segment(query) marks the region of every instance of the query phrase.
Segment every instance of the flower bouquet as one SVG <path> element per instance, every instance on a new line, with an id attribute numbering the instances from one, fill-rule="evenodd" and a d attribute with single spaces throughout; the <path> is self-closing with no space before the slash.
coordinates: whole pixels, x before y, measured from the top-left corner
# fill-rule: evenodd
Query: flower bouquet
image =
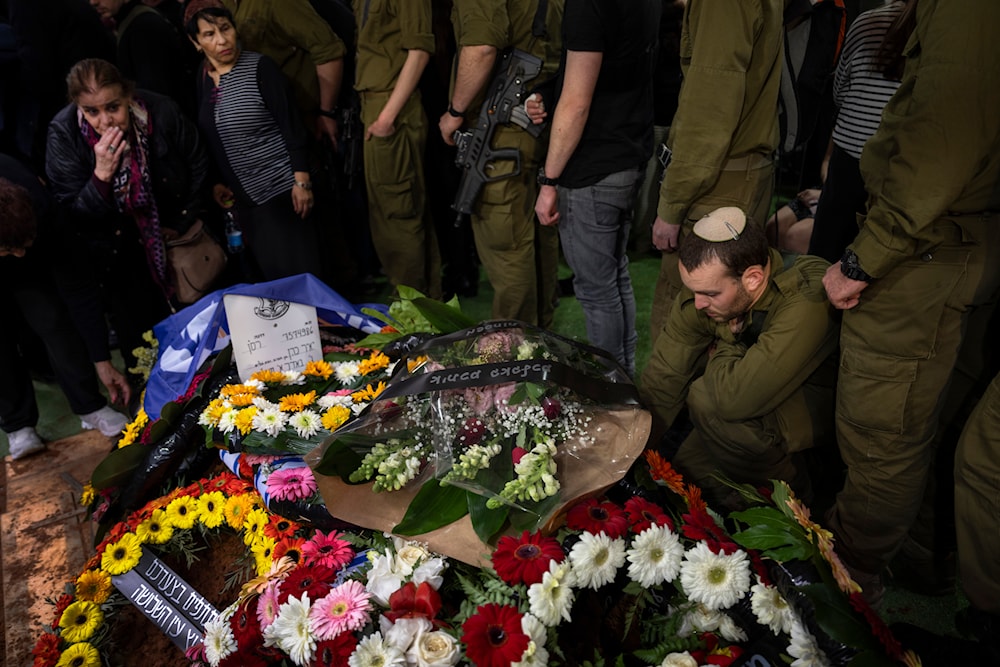
<path id="1" fill-rule="evenodd" d="M 519 322 L 491 322 L 428 340 L 409 352 L 377 399 L 353 422 L 341 428 L 305 459 L 316 472 L 320 492 L 332 516 L 363 526 L 421 538 L 443 553 L 474 564 L 485 561 L 489 543 L 502 531 L 553 529 L 565 507 L 579 497 L 596 494 L 622 477 L 642 450 L 649 428 L 649 414 L 638 405 L 636 390 L 624 371 L 603 352 Z"/>

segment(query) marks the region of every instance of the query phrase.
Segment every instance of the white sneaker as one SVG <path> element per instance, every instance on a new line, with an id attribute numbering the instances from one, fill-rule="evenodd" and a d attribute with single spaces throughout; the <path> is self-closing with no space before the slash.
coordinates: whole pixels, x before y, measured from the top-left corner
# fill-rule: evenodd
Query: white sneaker
<path id="1" fill-rule="evenodd" d="M 12 459 L 17 460 L 21 459 L 44 450 L 45 446 L 36 431 L 33 427 L 25 427 L 8 434 L 9 448 Z"/>
<path id="2" fill-rule="evenodd" d="M 81 427 L 86 430 L 89 429 L 97 429 L 104 435 L 108 437 L 114 437 L 120 435 L 123 431 L 127 423 L 126 417 L 121 413 L 108 406 L 105 406 L 99 410 L 91 413 L 80 416 L 81 420 Z"/>

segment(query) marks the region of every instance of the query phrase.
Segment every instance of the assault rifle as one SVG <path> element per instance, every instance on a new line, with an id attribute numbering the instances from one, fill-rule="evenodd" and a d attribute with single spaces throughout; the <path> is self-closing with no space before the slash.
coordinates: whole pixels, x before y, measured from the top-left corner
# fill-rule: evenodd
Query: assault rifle
<path id="1" fill-rule="evenodd" d="M 518 175 L 521 169 L 521 158 L 519 150 L 515 148 L 492 149 L 493 136 L 498 126 L 513 124 L 523 129 L 536 138 L 541 134 L 544 126 L 533 124 L 524 109 L 526 83 L 536 77 L 541 71 L 542 59 L 514 48 L 503 52 L 490 85 L 487 96 L 482 106 L 475 126 L 469 129 L 456 131 L 453 137 L 457 148 L 456 164 L 461 170 L 460 181 L 452 208 L 457 212 L 456 227 L 460 226 L 464 216 L 470 215 L 485 184 Z M 488 164 L 502 160 L 514 162 L 514 168 L 510 173 L 492 177 L 488 175 L 486 169 Z"/>
<path id="2" fill-rule="evenodd" d="M 353 191 L 356 177 L 362 173 L 363 159 L 364 127 L 361 121 L 359 105 L 355 99 L 339 110 L 338 122 L 341 135 L 340 141 L 343 160 L 342 170 L 346 181 L 346 188 Z"/>

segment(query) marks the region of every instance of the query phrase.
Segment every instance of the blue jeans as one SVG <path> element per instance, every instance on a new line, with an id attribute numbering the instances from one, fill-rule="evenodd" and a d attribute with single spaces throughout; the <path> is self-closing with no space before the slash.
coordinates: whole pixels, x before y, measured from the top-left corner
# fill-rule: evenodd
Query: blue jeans
<path id="1" fill-rule="evenodd" d="M 574 292 L 584 311 L 587 334 L 590 343 L 607 351 L 633 376 L 635 371 L 635 353 L 637 338 L 635 323 L 636 310 L 626 250 L 636 194 L 641 181 L 641 171 L 636 168 L 611 174 L 595 184 L 579 188 L 558 187 L 560 220 L 558 225 L 563 253 L 574 274 Z"/>

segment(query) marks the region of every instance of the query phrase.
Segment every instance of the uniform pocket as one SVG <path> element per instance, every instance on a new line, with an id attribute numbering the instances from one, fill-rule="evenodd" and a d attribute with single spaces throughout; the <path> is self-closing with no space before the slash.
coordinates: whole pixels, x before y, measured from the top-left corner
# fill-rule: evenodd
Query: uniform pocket
<path id="1" fill-rule="evenodd" d="M 911 388 L 916 379 L 919 359 L 902 359 L 865 350 L 841 349 L 840 372 L 837 394 L 837 415 L 860 429 L 895 434 L 903 433 L 904 419 Z"/>

